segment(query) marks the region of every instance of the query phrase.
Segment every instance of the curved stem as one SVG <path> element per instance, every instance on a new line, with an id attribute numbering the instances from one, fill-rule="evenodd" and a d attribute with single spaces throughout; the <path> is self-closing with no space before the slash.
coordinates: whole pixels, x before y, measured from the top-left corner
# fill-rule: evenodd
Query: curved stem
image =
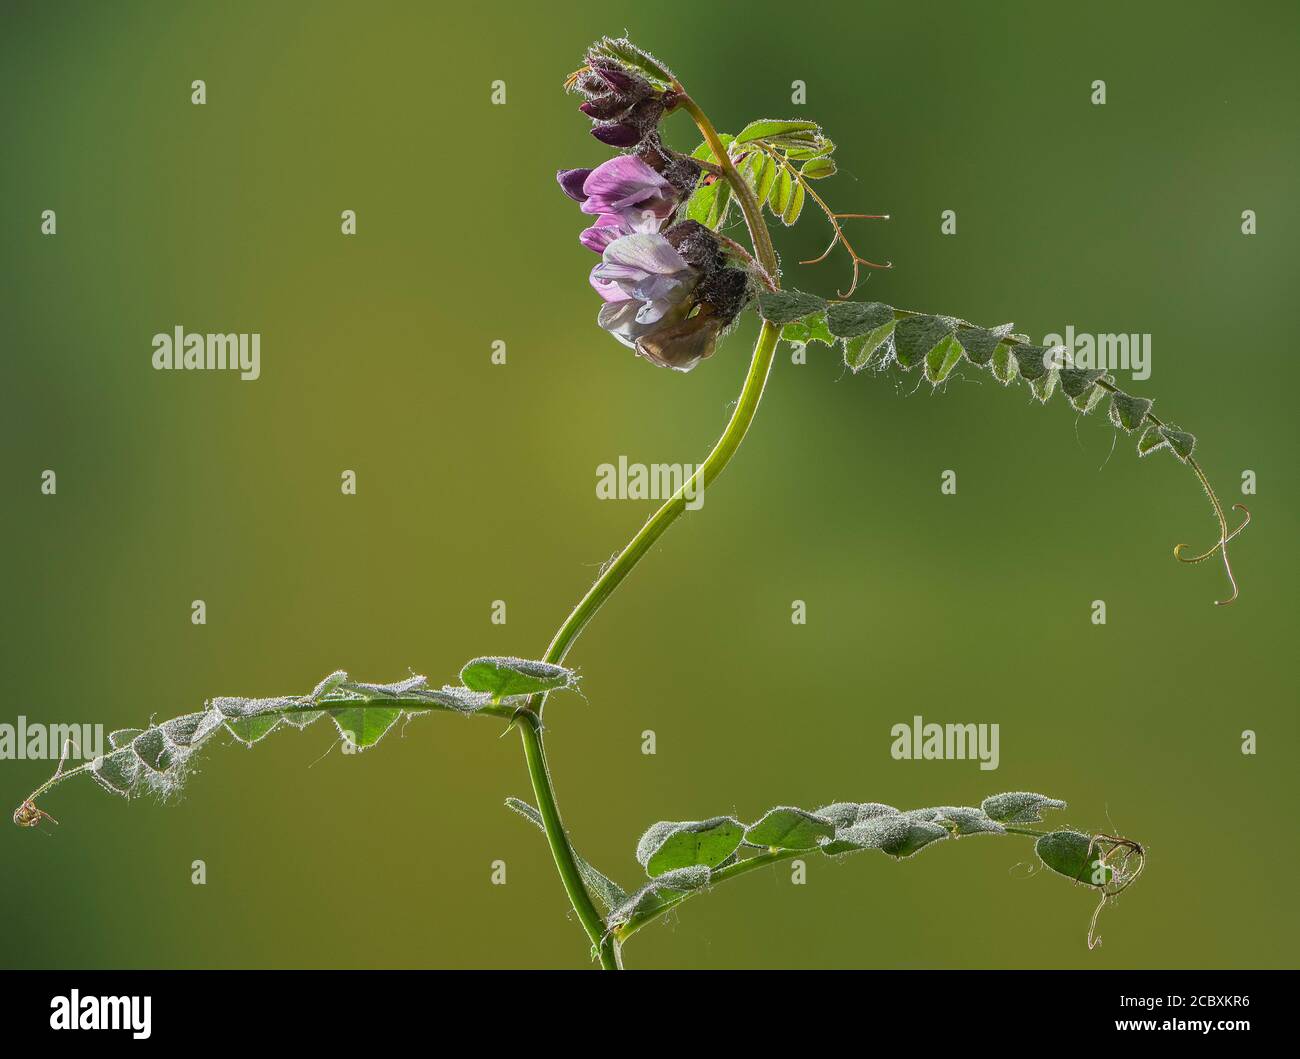
<path id="1" fill-rule="evenodd" d="M 543 658 L 554 665 L 562 661 L 587 623 L 667 528 L 686 510 L 687 496 L 697 496 L 721 473 L 738 449 L 755 416 L 773 362 L 779 338 L 779 327 L 763 322 L 737 404 L 719 440 L 695 473 L 656 511 L 585 594 L 556 633 Z M 562 822 L 546 762 L 541 729 L 541 715 L 546 695 L 533 695 L 517 717 L 534 792 L 551 852 L 571 903 L 595 949 L 603 969 L 621 969 L 621 936 L 608 932 L 581 877 L 571 843 Z M 777 263 L 773 245 L 752 190 L 736 170 L 709 119 L 683 90 L 679 104 L 691 114 L 715 155 L 745 217 L 760 265 L 776 286 Z"/>
<path id="2" fill-rule="evenodd" d="M 720 474 L 739 447 L 756 413 L 774 357 L 780 330 L 774 325 L 765 322 L 759 336 L 741 394 L 728 425 L 703 464 L 649 519 L 586 593 L 557 632 L 545 656 L 545 661 L 557 664 L 561 662 L 584 627 L 660 536 L 686 510 L 687 496 L 697 496 Z"/>

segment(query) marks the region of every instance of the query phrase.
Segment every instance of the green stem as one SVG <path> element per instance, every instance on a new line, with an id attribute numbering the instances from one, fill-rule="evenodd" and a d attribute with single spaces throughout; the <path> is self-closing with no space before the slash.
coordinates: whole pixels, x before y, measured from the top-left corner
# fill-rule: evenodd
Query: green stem
<path id="1" fill-rule="evenodd" d="M 541 720 L 534 712 L 525 709 L 519 711 L 516 722 L 520 731 L 530 777 L 550 848 L 569 899 L 598 956 L 602 969 L 619 969 L 618 941 L 607 934 L 603 920 L 584 884 L 561 820 L 546 760 L 541 734 Z"/>
<path id="2" fill-rule="evenodd" d="M 597 611 L 663 533 L 686 510 L 687 496 L 699 496 L 723 470 L 737 451 L 755 415 L 770 371 L 779 337 L 779 330 L 774 324 L 764 323 L 756 344 L 750 366 L 737 404 L 726 428 L 713 449 L 693 475 L 654 513 L 581 599 L 555 635 L 545 656 L 545 661 L 557 664 L 563 661 L 578 636 Z"/>
<path id="3" fill-rule="evenodd" d="M 778 264 L 770 234 L 762 218 L 760 206 L 753 191 L 736 169 L 728 153 L 710 120 L 690 97 L 683 91 L 678 104 L 689 113 L 711 149 L 732 189 L 732 193 L 741 207 L 758 260 L 773 281 L 777 279 Z"/>
<path id="4" fill-rule="evenodd" d="M 547 662 L 559 664 L 594 614 L 671 524 L 686 510 L 687 496 L 697 496 L 721 473 L 738 449 L 754 419 L 773 362 L 780 332 L 774 324 L 763 322 L 739 398 L 724 432 L 697 471 L 657 510 L 586 593 L 556 633 L 544 657 Z M 540 719 L 546 695 L 532 695 L 518 719 L 532 784 L 551 851 L 571 904 L 593 945 L 604 969 L 621 969 L 621 940 L 608 932 L 581 877 L 571 843 L 564 828 L 545 758 Z M 733 165 L 711 122 L 683 91 L 680 104 L 691 115 L 713 151 L 745 217 L 757 257 L 772 283 L 776 282 L 777 262 L 770 236 L 753 193 Z"/>

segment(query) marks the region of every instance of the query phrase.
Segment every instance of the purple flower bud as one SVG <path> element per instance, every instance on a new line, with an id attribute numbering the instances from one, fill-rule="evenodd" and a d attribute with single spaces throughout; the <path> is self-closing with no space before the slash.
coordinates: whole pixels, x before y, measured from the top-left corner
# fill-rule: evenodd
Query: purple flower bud
<path id="1" fill-rule="evenodd" d="M 580 105 L 579 110 L 593 120 L 604 121 L 617 117 L 628 110 L 628 104 L 614 95 L 604 95 L 589 100 Z"/>
<path id="2" fill-rule="evenodd" d="M 588 168 L 578 168 L 567 170 L 561 170 L 557 172 L 557 181 L 565 194 L 576 201 L 582 202 L 586 197 L 583 188 L 584 183 L 594 170 Z"/>
<path id="3" fill-rule="evenodd" d="M 621 68 L 611 60 L 605 59 L 592 59 L 590 64 L 592 71 L 613 91 L 619 93 L 630 93 L 648 83 L 641 78 Z"/>
<path id="4" fill-rule="evenodd" d="M 619 123 L 598 124 L 591 130 L 594 137 L 609 146 L 619 148 L 633 147 L 641 141 L 643 134 L 641 129 L 634 125 Z"/>

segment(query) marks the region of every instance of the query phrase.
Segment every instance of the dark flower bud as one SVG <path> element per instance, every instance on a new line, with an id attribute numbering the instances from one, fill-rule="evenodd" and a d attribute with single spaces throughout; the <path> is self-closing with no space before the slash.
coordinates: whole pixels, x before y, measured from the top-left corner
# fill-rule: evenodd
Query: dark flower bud
<path id="1" fill-rule="evenodd" d="M 596 124 L 591 131 L 595 138 L 611 147 L 624 148 L 635 146 L 642 139 L 642 132 L 636 125 L 625 123 Z"/>
<path id="2" fill-rule="evenodd" d="M 657 329 L 636 340 L 635 350 L 651 363 L 683 372 L 689 371 L 701 360 L 710 357 L 715 351 L 717 340 L 724 327 L 723 321 L 703 310 L 692 317 Z"/>
<path id="3" fill-rule="evenodd" d="M 594 120 L 603 121 L 617 117 L 629 109 L 627 103 L 611 94 L 591 99 L 581 104 L 579 108 L 583 114 Z"/>
<path id="4" fill-rule="evenodd" d="M 644 85 L 645 90 L 651 89 L 649 83 L 638 75 L 624 68 L 614 60 L 602 57 L 589 57 L 588 65 L 592 72 L 605 85 L 605 89 L 622 95 L 640 91 Z"/>
<path id="5" fill-rule="evenodd" d="M 593 170 L 589 168 L 579 168 L 567 170 L 561 170 L 557 172 L 557 180 L 561 188 L 568 197 L 580 202 L 586 198 L 583 187 L 586 180 Z"/>

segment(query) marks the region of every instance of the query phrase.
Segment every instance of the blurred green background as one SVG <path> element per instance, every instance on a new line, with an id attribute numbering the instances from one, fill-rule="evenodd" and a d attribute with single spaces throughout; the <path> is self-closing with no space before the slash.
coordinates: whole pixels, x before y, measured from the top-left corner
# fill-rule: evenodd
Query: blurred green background
<path id="1" fill-rule="evenodd" d="M 550 754 L 567 823 L 584 853 L 627 885 L 636 880 L 635 839 L 651 822 L 845 799 L 968 805 L 997 790 L 1036 789 L 1071 802 L 1059 822 L 1137 837 L 1149 847 L 1147 875 L 1101 919 L 1102 949 L 1085 948 L 1091 893 L 1028 868 L 1031 846 L 1017 839 L 961 842 L 899 864 L 875 855 L 809 863 L 806 886 L 780 867 L 698 900 L 627 948 L 636 967 L 1269 966 L 1295 964 L 1296 803 L 1294 290 L 1298 139 L 1294 5 L 815 4 L 753 3 L 665 3 L 606 10 L 517 4 L 6 4 L 1 42 L 3 271 L 4 721 L 103 722 L 110 729 L 189 712 L 214 694 L 302 693 L 335 667 L 374 681 L 420 672 L 441 683 L 476 653 L 538 655 L 573 602 L 654 505 L 596 501 L 595 466 L 605 461 L 698 462 L 721 430 L 747 364 L 752 321 L 691 376 L 652 369 L 596 329 L 579 213 L 555 188 L 553 170 L 605 158 L 560 84 L 594 36 L 623 31 L 667 60 L 724 131 L 755 117 L 815 117 L 839 144 L 840 175 L 820 187 L 836 209 L 893 214 L 851 229 L 862 253 L 897 265 L 869 279 L 862 296 L 1026 331 L 1151 332 L 1155 410 L 1199 435 L 1202 463 L 1231 503 L 1245 468 L 1258 474 L 1254 524 L 1233 550 L 1243 598 L 1225 610 L 1222 568 L 1178 566 L 1171 545 L 1209 546 L 1217 532 L 1194 478 L 1165 453 L 1142 462 L 1106 423 L 971 373 L 935 394 L 911 376 L 849 376 L 821 346 L 799 367 L 782 351 L 756 424 L 733 467 L 634 573 L 571 654 L 584 686 L 548 708 Z M 539 834 L 501 806 L 529 789 L 518 744 L 493 722 L 429 717 L 360 758 L 331 753 L 325 727 L 275 736 L 254 750 L 214 743 L 178 804 L 126 803 L 81 780 L 48 796 L 52 835 L 0 828 L 1 963 L 14 967 L 584 966 L 587 953 Z M 262 379 L 152 371 L 151 335 L 174 327 L 262 333 Z M 891 760 L 889 727 L 912 718 L 1001 724 L 1001 766 Z M 829 294 L 848 280 L 844 259 L 806 268 L 829 234 L 811 209 L 796 230 L 776 233 L 789 284 Z M 13 806 L 51 770 L 46 762 L 0 761 L 0 790 Z M 681 115 L 665 131 L 687 151 L 698 141 Z M 342 469 L 358 471 L 358 496 L 339 495 Z M 39 494 L 42 469 L 58 471 L 57 497 Z M 341 210 L 357 210 L 358 235 L 339 234 Z M 57 210 L 58 236 L 38 232 L 43 209 Z M 942 470 L 958 471 L 958 495 L 939 494 Z M 1257 211 L 1259 235 L 1241 235 L 1241 210 Z M 942 209 L 958 212 L 957 235 L 939 234 Z M 493 860 L 508 862 L 508 885 L 489 885 Z M 1108 625 L 1090 624 L 1091 600 L 1107 601 Z M 808 625 L 790 624 L 793 599 L 808 602 Z M 1244 728 L 1258 732 L 1258 756 L 1240 753 Z M 190 885 L 192 860 L 207 862 L 207 886 Z M 1089 103 L 1094 78 L 1107 81 L 1107 105 Z M 202 598 L 209 623 L 192 626 L 189 602 Z M 493 80 L 507 82 L 507 105 L 488 103 Z M 791 105 L 792 80 L 807 82 L 807 105 Z"/>

